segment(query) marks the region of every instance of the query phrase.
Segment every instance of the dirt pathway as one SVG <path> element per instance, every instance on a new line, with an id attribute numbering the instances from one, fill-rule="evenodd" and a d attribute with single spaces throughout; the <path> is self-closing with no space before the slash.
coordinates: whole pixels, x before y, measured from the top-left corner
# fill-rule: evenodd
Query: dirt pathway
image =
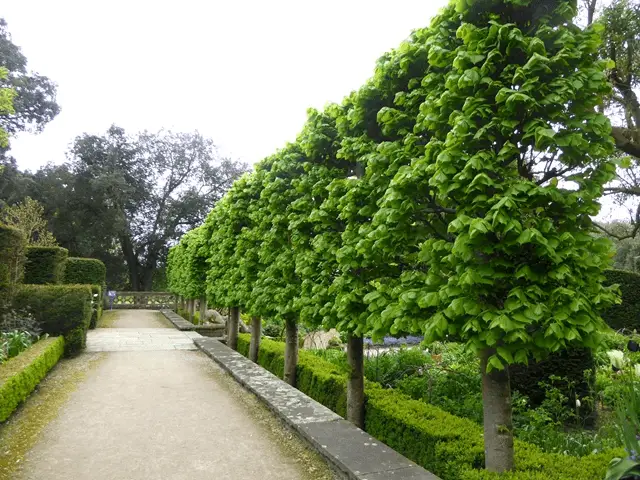
<path id="1" fill-rule="evenodd" d="M 59 409 L 59 414 L 42 429 L 35 444 L 26 452 L 20 467 L 1 479 L 22 480 L 61 479 L 122 480 L 279 479 L 327 480 L 334 477 L 324 462 L 278 422 L 271 413 L 199 351 L 168 350 L 164 351 L 108 351 L 98 354 L 86 353 L 69 362 L 85 362 L 100 354 L 100 360 L 74 388 Z M 149 312 L 118 313 L 117 321 L 143 331 L 138 325 L 144 323 L 158 328 Z M 17 432 L 21 427 L 20 411 L 12 421 Z M 27 403 L 35 401 L 40 393 L 36 393 Z"/>

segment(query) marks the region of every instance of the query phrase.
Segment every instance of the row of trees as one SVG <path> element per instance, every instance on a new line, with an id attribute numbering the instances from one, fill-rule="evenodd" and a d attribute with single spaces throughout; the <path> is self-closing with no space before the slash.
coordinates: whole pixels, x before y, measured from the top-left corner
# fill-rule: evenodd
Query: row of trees
<path id="1" fill-rule="evenodd" d="M 311 112 L 298 140 L 257 165 L 255 171 L 240 178 L 199 227 L 186 235 L 169 253 L 168 276 L 171 290 L 189 299 L 205 295 L 213 304 L 283 321 L 286 326 L 285 380 L 294 385 L 299 322 L 315 328 L 335 328 L 348 335 L 348 419 L 362 427 L 364 408 L 362 337 L 423 333 L 427 342 L 455 338 L 480 355 L 482 368 L 486 467 L 498 472 L 514 467 L 508 366 L 576 345 L 595 347 L 604 324 L 598 313 L 616 301 L 615 291 L 601 285 L 612 254 L 610 241 L 595 235 L 591 216 L 598 214 L 605 185 L 615 177 L 614 140 L 603 106 L 611 91 L 605 71 L 613 66 L 600 58 L 602 26 L 581 29 L 574 24 L 576 1 L 457 0 L 441 12 L 428 27 L 414 32 L 408 41 L 379 59 L 373 78 L 339 104 Z M 235 328 L 231 328 L 229 343 L 234 348 Z"/>
<path id="2" fill-rule="evenodd" d="M 8 137 L 18 132 L 38 132 L 61 111 L 56 101 L 56 85 L 48 78 L 28 70 L 26 57 L 12 41 L 5 21 L 0 18 L 0 220 L 23 229 L 31 240 L 44 244 L 47 228 L 73 256 L 99 258 L 108 266 L 108 285 L 117 289 L 150 290 L 160 282 L 168 248 L 186 231 L 201 223 L 209 211 L 246 167 L 219 154 L 211 140 L 197 133 L 145 132 L 130 136 L 121 127 L 113 126 L 103 135 L 80 134 L 74 141 L 68 153 L 68 161 L 59 165 L 46 165 L 34 173 L 19 170 L 8 148 Z M 39 222 L 36 233 L 33 228 Z"/>

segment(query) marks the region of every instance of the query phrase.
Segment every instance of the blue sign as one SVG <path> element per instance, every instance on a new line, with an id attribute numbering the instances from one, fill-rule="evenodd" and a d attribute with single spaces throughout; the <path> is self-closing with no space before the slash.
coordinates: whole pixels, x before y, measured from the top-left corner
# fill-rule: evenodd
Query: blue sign
<path id="1" fill-rule="evenodd" d="M 115 291 L 108 291 L 107 294 L 108 298 L 109 296 L 110 310 L 114 309 L 113 308 L 113 304 L 114 300 L 117 295 L 117 292 Z"/>

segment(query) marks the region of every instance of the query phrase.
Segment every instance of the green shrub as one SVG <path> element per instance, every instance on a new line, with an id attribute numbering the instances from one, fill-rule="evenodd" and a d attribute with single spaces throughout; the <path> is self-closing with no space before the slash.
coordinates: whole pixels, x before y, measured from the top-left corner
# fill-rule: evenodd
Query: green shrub
<path id="1" fill-rule="evenodd" d="M 0 422 L 5 421 L 22 401 L 23 402 L 61 357 L 64 350 L 64 341 L 62 337 L 42 339 L 30 348 L 0 366 Z"/>
<path id="2" fill-rule="evenodd" d="M 89 258 L 68 257 L 64 265 L 64 273 L 62 283 L 69 284 L 86 284 L 103 285 L 106 281 L 106 268 L 103 262 L 97 259 Z"/>
<path id="3" fill-rule="evenodd" d="M 566 479 L 601 480 L 604 476 L 610 459 L 617 455 L 621 456 L 623 452 L 617 449 L 583 457 L 544 453 L 536 446 L 516 440 L 516 471 L 502 475 L 492 474 L 484 471 L 484 447 L 482 427 L 470 420 L 454 416 L 434 406 L 412 398 L 393 389 L 386 389 L 374 382 L 367 382 L 365 422 L 366 431 L 407 457 L 445 480 L 472 479 L 482 480 L 495 479 L 524 480 L 562 480 Z M 338 367 L 324 359 L 304 350 L 300 354 L 297 370 L 297 388 L 344 417 L 346 401 L 346 374 Z M 282 377 L 284 358 L 284 343 L 262 339 L 258 359 L 259 364 L 276 375 Z M 238 342 L 238 352 L 247 356 L 251 335 L 240 334 Z"/>
<path id="4" fill-rule="evenodd" d="M 0 295 L 9 288 L 9 286 L 21 282 L 24 271 L 24 250 L 26 246 L 26 238 L 22 232 L 15 228 L 0 224 Z"/>
<path id="5" fill-rule="evenodd" d="M 65 261 L 67 259 L 68 251 L 60 247 L 38 247 L 30 246 L 26 248 L 26 261 L 25 268 L 24 283 L 29 284 L 56 284 L 61 283 L 63 277 Z"/>
<path id="6" fill-rule="evenodd" d="M 612 269 L 605 271 L 606 281 L 606 285 L 617 284 L 620 286 L 622 302 L 607 309 L 602 316 L 609 326 L 615 330 L 626 329 L 640 331 L 640 274 L 628 271 Z"/>
<path id="7" fill-rule="evenodd" d="M 65 356 L 71 356 L 82 350 L 86 344 L 86 335 L 90 324 L 92 312 L 92 294 L 90 285 L 20 285 L 17 290 L 14 299 L 14 309 L 26 309 L 37 321 L 44 333 L 56 336 L 61 335 L 65 336 Z"/>
<path id="8" fill-rule="evenodd" d="M 102 290 L 102 286 L 93 284 L 95 285 L 91 285 L 92 297 L 92 314 L 89 329 L 95 329 L 100 318 L 103 310 L 101 294 Z"/>

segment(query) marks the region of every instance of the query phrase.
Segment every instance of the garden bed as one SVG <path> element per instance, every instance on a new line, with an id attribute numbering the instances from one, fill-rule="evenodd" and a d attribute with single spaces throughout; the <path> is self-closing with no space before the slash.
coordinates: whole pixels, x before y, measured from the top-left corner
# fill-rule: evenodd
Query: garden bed
<path id="1" fill-rule="evenodd" d="M 0 365 L 0 422 L 5 421 L 13 412 L 29 395 L 59 360 L 64 352 L 64 337 L 50 337 L 39 341 L 18 355 Z"/>
<path id="2" fill-rule="evenodd" d="M 484 446 L 482 438 L 482 428 L 477 422 L 450 414 L 442 409 L 423 401 L 414 399 L 396 389 L 386 388 L 375 382 L 367 382 L 366 391 L 367 400 L 365 418 L 366 431 L 408 458 L 446 480 L 503 478 L 522 480 L 544 479 L 559 480 L 577 478 L 589 480 L 601 480 L 604 476 L 609 462 L 613 457 L 625 455 L 622 449 L 611 449 L 582 457 L 544 452 L 533 444 L 516 439 L 516 470 L 501 477 L 484 471 Z M 297 372 L 297 385 L 300 390 L 344 417 L 346 409 L 346 373 L 337 365 L 302 349 L 299 356 Z M 259 364 L 276 375 L 282 376 L 284 363 L 284 343 L 263 339 L 258 358 Z M 245 356 L 248 352 L 250 336 L 240 334 L 237 350 Z"/>

